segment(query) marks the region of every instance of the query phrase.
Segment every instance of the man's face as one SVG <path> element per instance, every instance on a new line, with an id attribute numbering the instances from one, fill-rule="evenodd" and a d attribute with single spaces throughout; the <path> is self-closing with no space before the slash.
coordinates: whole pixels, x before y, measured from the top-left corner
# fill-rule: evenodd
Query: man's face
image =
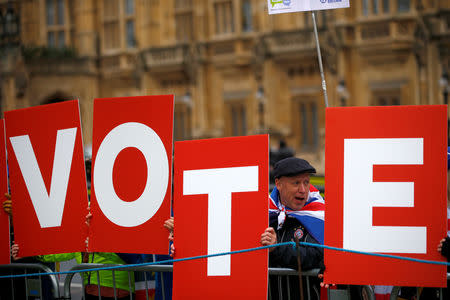
<path id="1" fill-rule="evenodd" d="M 282 204 L 294 210 L 300 210 L 305 204 L 309 196 L 310 178 L 310 174 L 300 174 L 295 176 L 289 177 L 284 176 L 275 180 L 276 186 L 280 194 L 280 200 Z"/>

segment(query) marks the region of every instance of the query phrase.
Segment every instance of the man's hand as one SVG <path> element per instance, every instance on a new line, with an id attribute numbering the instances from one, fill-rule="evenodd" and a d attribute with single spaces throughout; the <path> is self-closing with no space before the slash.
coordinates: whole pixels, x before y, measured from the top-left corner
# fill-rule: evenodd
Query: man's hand
<path id="1" fill-rule="evenodd" d="M 164 222 L 164 226 L 169 232 L 173 232 L 174 226 L 174 219 L 175 218 L 171 217 Z"/>
<path id="2" fill-rule="evenodd" d="M 175 218 L 171 217 L 164 222 L 164 226 L 169 232 L 168 240 L 173 242 L 173 237 L 174 223 L 174 219 Z"/>
<path id="3" fill-rule="evenodd" d="M 90 211 L 90 207 L 88 206 L 87 208 L 88 212 L 85 218 L 85 222 L 87 226 L 90 226 L 91 218 L 92 220 L 92 215 Z"/>
<path id="4" fill-rule="evenodd" d="M 13 245 L 11 247 L 11 258 L 12 256 L 13 260 L 15 260 L 19 259 L 18 252 L 19 254 L 19 245 L 15 243 L 13 243 Z"/>
<path id="5" fill-rule="evenodd" d="M 325 268 L 324 262 L 323 259 L 320 263 L 320 268 L 318 276 L 320 283 L 320 287 L 328 289 L 329 288 L 336 288 L 336 284 L 325 284 L 323 281 L 324 274 Z"/>
<path id="6" fill-rule="evenodd" d="M 320 281 L 320 286 L 325 288 L 327 289 L 331 287 L 332 288 L 337 286 L 334 284 L 325 284 L 323 281 L 323 277 L 324 275 L 320 273 L 319 272 L 318 277 Z"/>
<path id="7" fill-rule="evenodd" d="M 447 257 L 447 259 L 449 259 L 450 251 L 450 239 L 449 237 L 445 237 L 447 238 L 442 239 L 438 245 L 437 249 L 442 255 Z"/>
<path id="8" fill-rule="evenodd" d="M 170 247 L 170 256 L 174 258 L 175 254 L 175 248 L 173 242 Z"/>
<path id="9" fill-rule="evenodd" d="M 445 238 L 439 241 L 441 242 L 438 244 L 438 249 L 437 247 L 438 252 L 442 253 L 442 250 L 443 244 L 445 240 Z"/>
<path id="10" fill-rule="evenodd" d="M 89 227 L 90 227 L 90 223 L 92 218 L 92 215 L 90 211 L 90 206 L 88 206 L 87 209 L 88 212 L 86 216 L 85 217 L 85 224 Z M 89 243 L 89 237 L 86 237 L 85 242 L 85 252 L 88 253 Z"/>
<path id="11" fill-rule="evenodd" d="M 12 216 L 12 206 L 11 195 L 7 193 L 4 194 L 6 199 L 3 203 L 3 208 L 6 213 L 10 216 Z"/>
<path id="12" fill-rule="evenodd" d="M 269 227 L 265 229 L 261 236 L 260 242 L 262 246 L 266 246 L 273 245 L 277 243 L 277 236 L 275 230 L 271 227 Z M 274 250 L 273 246 L 272 248 L 269 248 L 269 252 L 273 251 Z"/>

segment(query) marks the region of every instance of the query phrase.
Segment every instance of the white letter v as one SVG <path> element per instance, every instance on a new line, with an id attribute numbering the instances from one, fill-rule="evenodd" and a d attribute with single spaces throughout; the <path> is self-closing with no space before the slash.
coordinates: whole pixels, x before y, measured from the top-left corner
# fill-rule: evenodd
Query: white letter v
<path id="1" fill-rule="evenodd" d="M 33 205 L 39 222 L 42 228 L 61 226 L 62 219 L 67 189 L 73 154 L 77 128 L 57 130 L 57 135 L 51 180 L 50 193 L 48 194 L 39 166 L 28 135 L 9 137 L 20 168 Z"/>

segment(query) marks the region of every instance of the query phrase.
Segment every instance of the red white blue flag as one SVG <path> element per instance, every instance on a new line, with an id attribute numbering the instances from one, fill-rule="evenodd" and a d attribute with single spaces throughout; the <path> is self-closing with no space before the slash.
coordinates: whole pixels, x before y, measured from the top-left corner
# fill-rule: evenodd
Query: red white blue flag
<path id="1" fill-rule="evenodd" d="M 320 244 L 324 244 L 324 218 L 325 202 L 320 193 L 314 186 L 310 185 L 310 189 L 308 199 L 305 205 L 302 209 L 297 211 L 283 205 L 279 198 L 279 192 L 276 187 L 273 190 L 269 197 L 269 219 L 276 217 L 278 218 L 278 227 L 281 228 L 287 215 L 291 215 L 301 222 L 306 229 Z"/>

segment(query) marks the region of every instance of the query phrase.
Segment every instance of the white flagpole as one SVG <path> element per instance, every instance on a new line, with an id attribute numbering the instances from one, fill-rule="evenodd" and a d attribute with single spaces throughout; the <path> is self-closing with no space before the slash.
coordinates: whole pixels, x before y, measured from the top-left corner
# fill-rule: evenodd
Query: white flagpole
<path id="1" fill-rule="evenodd" d="M 315 39 L 319 64 L 320 72 L 322 83 L 322 87 L 324 98 L 325 103 L 325 107 L 328 107 L 328 99 L 326 85 L 325 76 L 324 76 L 322 60 L 321 53 L 318 36 L 316 20 L 315 15 L 315 11 L 311 11 L 313 23 Z"/>

